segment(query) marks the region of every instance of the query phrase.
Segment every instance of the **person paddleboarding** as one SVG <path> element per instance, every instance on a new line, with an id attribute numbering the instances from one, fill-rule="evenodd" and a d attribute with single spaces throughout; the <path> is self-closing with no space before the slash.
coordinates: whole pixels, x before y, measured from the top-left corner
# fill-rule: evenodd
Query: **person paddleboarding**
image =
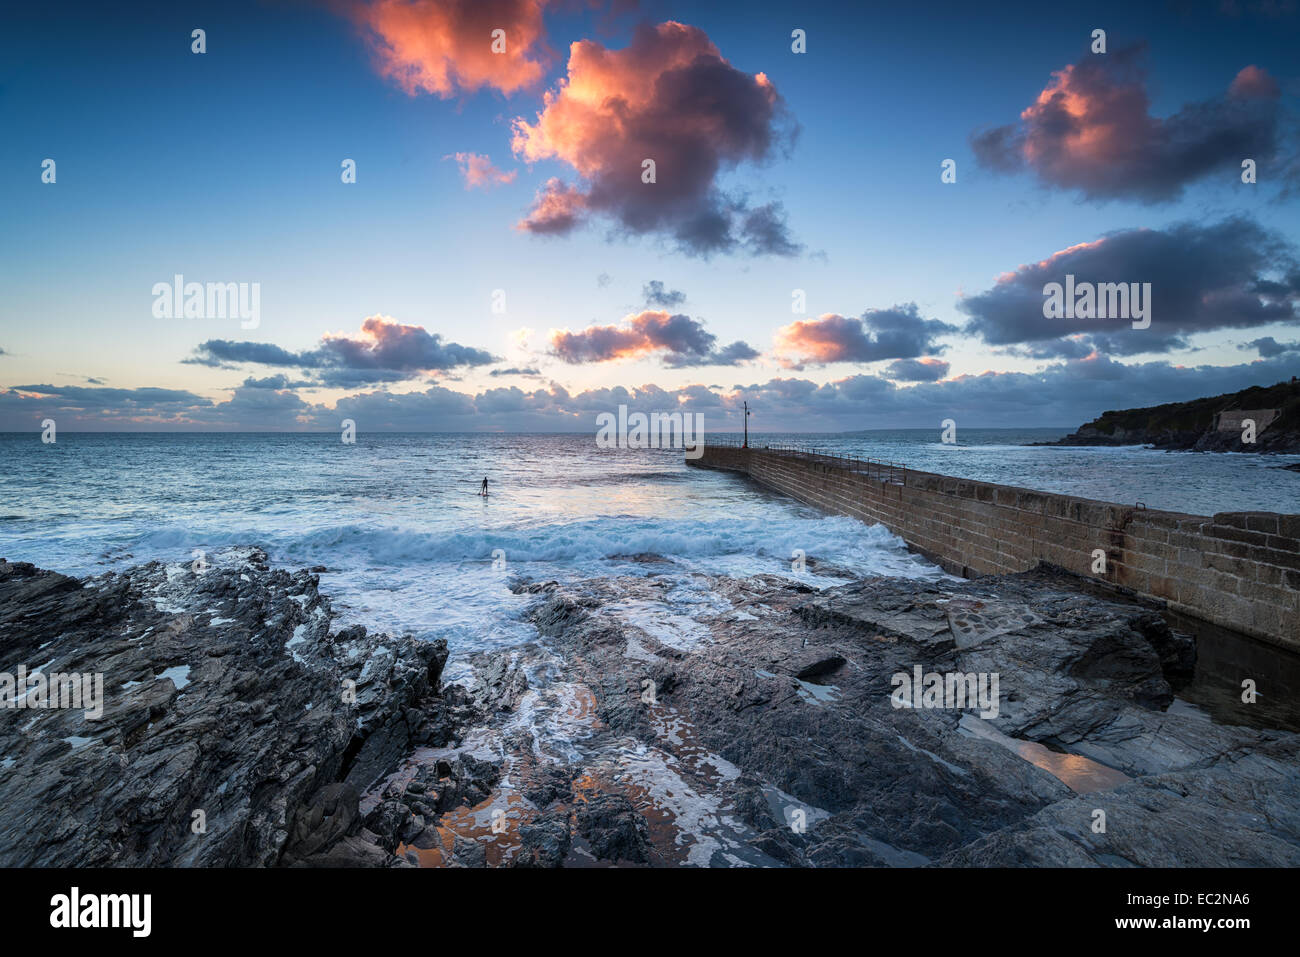
<path id="1" fill-rule="evenodd" d="M 484 497 L 488 496 L 488 478 L 485 476 L 483 479 L 481 487 L 480 495 Z"/>

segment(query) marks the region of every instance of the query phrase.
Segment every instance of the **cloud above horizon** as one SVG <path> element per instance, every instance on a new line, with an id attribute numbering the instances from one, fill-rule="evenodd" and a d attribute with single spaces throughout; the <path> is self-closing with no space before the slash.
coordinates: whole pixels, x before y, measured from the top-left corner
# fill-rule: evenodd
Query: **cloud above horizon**
<path id="1" fill-rule="evenodd" d="M 1040 358 L 1079 358 L 1094 351 L 1115 355 L 1162 353 L 1188 347 L 1188 335 L 1220 329 L 1252 327 L 1300 319 L 1300 271 L 1293 248 L 1282 238 L 1246 218 L 1237 216 L 1215 224 L 1181 223 L 1162 229 L 1130 229 L 1109 233 L 1097 240 L 1076 244 L 1000 277 L 992 288 L 961 300 L 957 308 L 972 317 L 964 330 L 995 346 L 1028 346 L 1018 352 Z M 1065 282 L 1067 274 L 1075 276 L 1075 283 L 1151 283 L 1151 328 L 1135 329 L 1123 319 L 1044 318 L 1044 285 Z"/>
<path id="2" fill-rule="evenodd" d="M 148 387 L 130 389 L 96 386 L 54 385 L 45 383 L 17 385 L 0 390 L 0 429 L 17 431 L 35 427 L 43 418 L 52 417 L 62 429 L 68 429 L 70 422 L 133 425 L 163 424 L 216 406 L 211 400 L 190 391 Z"/>
<path id="3" fill-rule="evenodd" d="M 659 280 L 651 280 L 643 285 L 642 295 L 646 305 L 662 308 L 671 308 L 684 304 L 687 295 L 679 290 L 667 290 L 663 282 Z M 1 355 L 4 350 L 0 350 Z"/>
<path id="4" fill-rule="evenodd" d="M 971 146 L 979 163 L 992 170 L 1009 173 L 1032 172 L 1044 186 L 1080 191 L 1088 199 L 1130 199 L 1150 204 L 1175 200 L 1188 184 L 1217 171 L 1224 171 L 1226 184 L 1238 183 L 1242 159 L 1251 158 L 1262 166 L 1276 154 L 1280 125 L 1279 86 L 1264 70 L 1250 64 L 1239 71 L 1222 97 L 1188 104 L 1168 118 L 1151 117 L 1143 60 L 1145 47 L 1138 45 L 1104 54 L 1086 54 L 1079 61 L 1054 72 L 1048 85 L 1021 114 L 1019 122 L 972 134 Z"/>
<path id="5" fill-rule="evenodd" d="M 671 314 L 665 310 L 646 310 L 625 318 L 621 325 L 592 326 L 580 331 L 552 330 L 550 334 L 550 354 L 569 364 L 595 363 L 643 358 L 658 354 L 665 366 L 672 368 L 735 365 L 758 357 L 760 353 L 741 340 L 718 349 L 716 336 L 706 330 L 703 323 L 683 314 Z"/>
<path id="6" fill-rule="evenodd" d="M 865 363 L 889 359 L 914 359 L 925 354 L 945 351 L 936 341 L 938 337 L 957 332 L 958 327 L 941 321 L 922 317 L 916 303 L 906 303 L 887 309 L 868 309 L 856 318 L 829 313 L 812 320 L 798 320 L 777 330 L 775 336 L 778 361 L 791 369 L 841 362 Z"/>
<path id="7" fill-rule="evenodd" d="M 376 315 L 364 319 L 359 336 L 325 335 L 316 349 L 294 353 L 269 343 L 223 340 L 207 340 L 196 347 L 196 355 L 182 362 L 222 368 L 244 363 L 297 368 L 313 379 L 314 385 L 345 388 L 377 383 L 403 381 L 425 374 L 445 373 L 455 369 L 486 365 L 499 361 L 487 351 L 444 341 L 440 334 L 427 332 L 423 327 L 398 323 L 390 318 Z"/>
<path id="8" fill-rule="evenodd" d="M 932 382 L 940 380 L 947 376 L 951 365 L 943 360 L 932 357 L 924 357 L 917 359 L 898 359 L 891 363 L 882 373 L 883 378 L 906 382 Z"/>
<path id="9" fill-rule="evenodd" d="M 1300 354 L 1300 341 L 1284 342 L 1279 342 L 1273 337 L 1263 337 L 1237 346 L 1242 350 L 1255 350 L 1261 358 L 1269 359 L 1288 354 Z"/>
<path id="10" fill-rule="evenodd" d="M 733 67 L 701 29 L 672 21 L 653 26 L 642 23 L 626 48 L 614 51 L 591 39 L 571 43 L 566 76 L 545 94 L 544 104 L 532 123 L 520 116 L 513 123 L 512 149 L 528 164 L 553 159 L 571 166 L 581 183 L 571 185 L 553 176 L 538 193 L 533 209 L 518 225 L 522 230 L 545 235 L 566 235 L 594 215 L 607 218 L 624 234 L 666 236 L 689 254 L 704 256 L 742 249 L 756 255 L 794 256 L 802 248 L 790 238 L 782 205 L 776 201 L 752 207 L 744 196 L 725 193 L 717 181 L 722 170 L 767 159 L 788 135 L 781 98 L 764 73 L 749 75 Z M 655 162 L 655 183 L 643 182 L 643 160 Z"/>
<path id="11" fill-rule="evenodd" d="M 305 401 L 291 389 L 272 389 L 265 380 L 249 380 L 231 389 L 231 399 L 219 403 L 185 390 L 89 388 L 83 386 L 23 385 L 0 390 L 0 430 L 38 432 L 41 419 L 54 416 L 61 430 L 172 429 L 263 429 L 335 431 L 343 417 L 355 418 L 359 431 L 594 430 L 595 416 L 624 404 L 637 411 L 701 411 L 711 432 L 740 430 L 742 401 L 748 401 L 755 414 L 750 431 L 790 431 L 815 421 L 826 430 L 939 427 L 944 418 L 955 417 L 969 427 L 1075 427 L 1107 410 L 1133 407 L 1136 396 L 1144 406 L 1186 400 L 1284 381 L 1294 374 L 1294 360 L 1282 357 L 1230 366 L 1185 367 L 1161 361 L 1131 364 L 1097 357 L 1054 364 L 1036 373 L 990 372 L 900 387 L 879 376 L 858 374 L 821 384 L 802 378 L 781 378 L 730 387 L 692 385 L 670 390 L 655 386 L 595 388 L 574 394 L 556 384 L 528 391 L 511 386 L 464 394 L 436 384 L 416 392 L 365 391 L 341 398 L 333 407 Z"/>

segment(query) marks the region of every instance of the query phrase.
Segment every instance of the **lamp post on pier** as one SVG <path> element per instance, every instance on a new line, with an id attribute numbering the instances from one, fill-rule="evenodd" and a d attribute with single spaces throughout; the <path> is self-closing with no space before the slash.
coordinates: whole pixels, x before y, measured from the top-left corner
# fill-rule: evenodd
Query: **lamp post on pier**
<path id="1" fill-rule="evenodd" d="M 747 429 L 748 419 L 750 412 L 747 405 L 747 401 L 743 402 L 744 412 L 744 435 L 743 448 L 748 449 L 748 438 Z"/>

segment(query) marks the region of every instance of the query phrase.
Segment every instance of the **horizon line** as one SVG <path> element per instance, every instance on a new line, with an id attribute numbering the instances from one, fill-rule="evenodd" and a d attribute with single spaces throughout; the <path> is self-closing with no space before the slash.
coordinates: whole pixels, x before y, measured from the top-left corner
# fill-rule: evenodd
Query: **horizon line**
<path id="1" fill-rule="evenodd" d="M 133 429 L 129 430 L 97 429 L 60 429 L 58 435 L 309 435 L 338 435 L 338 430 L 212 429 Z M 438 430 L 377 429 L 361 431 L 356 434 L 396 435 L 401 434 L 439 435 L 595 435 L 594 431 L 587 430 L 537 431 L 527 430 Z M 931 426 L 828 431 L 812 431 L 783 429 L 749 430 L 749 436 L 780 434 L 818 435 L 830 436 L 909 431 L 934 431 Z M 963 430 L 997 431 L 1076 430 L 1078 426 L 1039 426 L 1019 427 L 977 426 L 963 426 Z M 28 430 L 0 430 L 0 436 L 41 434 L 40 427 Z M 703 433 L 707 435 L 740 436 L 742 431 L 717 431 Z"/>

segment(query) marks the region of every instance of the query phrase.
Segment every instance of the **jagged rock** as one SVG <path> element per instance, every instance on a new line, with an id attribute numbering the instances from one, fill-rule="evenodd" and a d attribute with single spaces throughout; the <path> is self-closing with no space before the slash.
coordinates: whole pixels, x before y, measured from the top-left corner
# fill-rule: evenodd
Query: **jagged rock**
<path id="1" fill-rule="evenodd" d="M 671 649 L 605 608 L 656 600 L 657 584 L 629 576 L 554 585 L 539 590 L 530 616 L 571 670 L 595 695 L 600 719 L 611 730 L 667 752 L 680 766 L 702 750 L 717 754 L 740 773 L 720 794 L 754 852 L 769 863 L 811 866 L 916 866 L 944 862 L 1070 864 L 1280 863 L 1291 859 L 1300 807 L 1296 735 L 1219 724 L 1167 708 L 1194 664 L 1194 645 L 1145 604 L 1087 594 L 1071 579 L 1044 572 L 966 580 L 871 579 L 812 593 L 785 579 L 708 577 L 709 594 L 728 608 L 705 620 L 707 636 Z M 982 718 L 983 706 L 895 708 L 895 674 L 925 673 L 999 676 L 997 706 Z M 1157 802 L 1161 812 L 1142 814 L 1143 837 L 1120 845 L 1083 840 L 1047 841 L 1028 859 L 1015 858 L 1046 829 L 1091 824 L 1076 811 L 1113 802 Z M 574 807 L 579 835 L 609 833 L 591 824 L 608 806 L 622 840 L 635 847 L 626 796 L 600 795 Z M 1192 836 L 1213 815 L 1230 815 L 1237 796 L 1249 819 L 1235 829 L 1232 853 L 1219 840 L 1198 846 Z M 644 675 L 671 673 L 650 705 L 638 692 Z M 1219 776 L 1235 765 L 1244 777 L 1225 797 L 1212 797 Z M 1024 743 L 1039 743 L 1043 756 L 1064 752 L 1074 758 L 1054 763 L 1023 750 Z M 1081 787 L 1118 787 L 1078 797 L 1065 782 Z M 598 838 L 604 851 L 617 856 L 625 843 Z"/>
<path id="2" fill-rule="evenodd" d="M 251 549 L 203 572 L 156 563 L 83 581 L 0 560 L 0 651 L 9 663 L 105 674 L 106 703 L 98 722 L 77 711 L 0 711 L 0 864 L 410 867 L 437 861 L 456 866 L 556 867 L 595 859 L 618 863 L 790 866 L 1058 865 L 1297 866 L 1300 857 L 1300 735 L 1214 722 L 1170 701 L 1195 664 L 1195 646 L 1146 603 L 1102 596 L 1049 571 L 966 581 L 875 578 L 821 590 L 771 574 L 737 578 L 691 573 L 692 587 L 708 594 L 679 633 L 646 631 L 644 608 L 671 604 L 672 578 L 645 574 L 510 586 L 527 596 L 542 641 L 472 657 L 473 684 L 438 689 L 447 645 L 371 634 L 359 625 L 335 631 L 314 573 L 271 570 L 263 553 Z M 896 707 L 897 675 L 910 676 L 920 673 L 998 676 L 997 698 L 949 707 Z M 1107 814 L 1106 831 L 1092 830 L 1096 809 Z"/>
<path id="3" fill-rule="evenodd" d="M 520 827 L 521 849 L 510 862 L 512 867 L 535 868 L 557 868 L 562 866 L 571 844 L 569 813 L 565 808 L 547 813 Z"/>
<path id="4" fill-rule="evenodd" d="M 509 651 L 500 651 L 477 656 L 474 661 L 477 683 L 472 693 L 474 704 L 482 712 L 489 713 L 496 711 L 512 711 L 528 688 L 527 677 L 519 666 L 514 653 Z"/>
<path id="5" fill-rule="evenodd" d="M 453 848 L 453 860 L 456 865 L 471 868 L 482 868 L 487 866 L 486 846 L 476 841 L 455 837 Z"/>
<path id="6" fill-rule="evenodd" d="M 309 803 L 300 807 L 296 813 L 288 844 L 285 851 L 286 863 L 307 859 L 351 835 L 360 822 L 359 809 L 359 794 L 355 788 L 345 783 L 333 783 L 321 789 Z"/>
<path id="7" fill-rule="evenodd" d="M 545 767 L 536 771 L 523 788 L 524 797 L 538 807 L 543 809 L 558 800 L 571 801 L 573 797 L 571 787 L 572 773 L 556 767 Z"/>
<path id="8" fill-rule="evenodd" d="M 1300 784 L 1296 771 L 1300 753 L 1300 735 L 1289 735 L 1257 746 L 1251 753 L 1229 751 L 1191 768 L 1143 778 L 1111 791 L 1074 797 L 1052 804 L 1029 817 L 948 854 L 936 863 L 946 866 L 1133 866 L 1177 868 L 1240 866 L 1292 868 L 1300 865 Z M 1105 811 L 1104 830 L 1094 828 L 1097 810 Z"/>
<path id="9" fill-rule="evenodd" d="M 344 839 L 356 823 L 351 798 L 413 747 L 424 712 L 437 710 L 437 684 L 448 652 L 444 643 L 368 634 L 360 627 L 332 633 L 330 602 L 318 593 L 316 574 L 268 569 L 265 553 L 252 549 L 233 554 L 226 564 L 169 566 L 156 562 L 81 581 L 21 563 L 0 563 L 0 651 L 5 667 L 103 675 L 103 717 L 89 720 L 82 710 L 0 710 L 0 863 L 9 866 L 261 866 L 279 864 L 288 843 L 298 844 L 291 863 L 315 857 Z"/>
<path id="10" fill-rule="evenodd" d="M 365 817 L 365 826 L 378 837 L 380 846 L 390 853 L 395 853 L 401 834 L 406 832 L 414 815 L 409 807 L 396 800 L 384 800 Z"/>
<path id="11" fill-rule="evenodd" d="M 631 803 L 625 796 L 616 794 L 601 794 L 580 805 L 576 813 L 577 829 L 599 859 L 615 861 L 619 860 L 641 863 L 647 862 L 647 840 L 648 826 L 644 817 L 634 809 Z"/>
<path id="12" fill-rule="evenodd" d="M 479 804 L 488 797 L 500 778 L 500 765 L 486 760 L 480 760 L 468 754 L 461 754 L 450 768 L 451 773 L 449 777 L 439 782 L 439 795 L 436 806 L 440 813 L 458 806 L 472 807 Z"/>

